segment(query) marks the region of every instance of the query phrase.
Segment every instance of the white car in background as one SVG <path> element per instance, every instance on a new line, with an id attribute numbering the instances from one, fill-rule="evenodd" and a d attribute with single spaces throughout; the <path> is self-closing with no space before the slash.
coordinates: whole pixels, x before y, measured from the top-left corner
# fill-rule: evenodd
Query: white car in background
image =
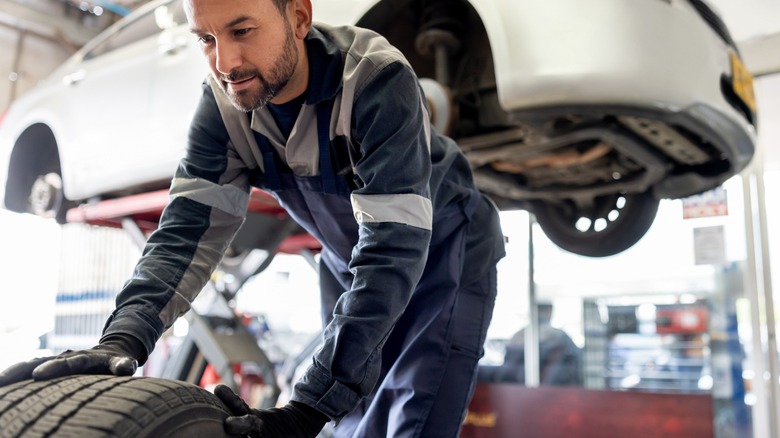
<path id="1" fill-rule="evenodd" d="M 437 128 L 456 139 L 473 167 L 478 186 L 502 208 L 531 210 L 545 233 L 562 248 L 586 256 L 610 256 L 634 245 L 652 225 L 661 198 L 675 199 L 709 190 L 742 170 L 753 156 L 756 120 L 752 81 L 722 20 L 703 0 L 313 0 L 315 20 L 335 24 L 355 24 L 379 31 L 404 52 L 421 78 Z M 158 0 L 145 5 L 100 35 L 53 73 L 46 82 L 14 103 L 0 126 L 0 175 L 5 182 L 4 207 L 64 219 L 64 209 L 78 203 L 166 187 L 185 146 L 188 126 L 207 68 L 187 27 L 179 0 Z"/>

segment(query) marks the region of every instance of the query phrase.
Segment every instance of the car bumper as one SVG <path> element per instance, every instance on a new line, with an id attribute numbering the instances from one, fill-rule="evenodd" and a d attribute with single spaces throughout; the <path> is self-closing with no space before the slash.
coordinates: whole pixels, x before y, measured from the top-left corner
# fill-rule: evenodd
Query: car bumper
<path id="1" fill-rule="evenodd" d="M 648 0 L 628 2 L 624 0 L 553 0 L 535 1 L 496 0 L 473 3 L 485 22 L 494 56 L 499 99 L 502 107 L 519 119 L 580 113 L 648 116 L 691 131 L 719 150 L 730 161 L 729 175 L 744 168 L 752 157 L 755 141 L 752 110 L 738 109 L 733 104 L 733 89 L 725 90 L 733 83 L 732 58 L 735 49 L 716 33 L 688 1 Z M 705 190 L 720 183 L 724 176 L 687 175 L 684 182 L 673 176 L 654 188 L 660 197 L 679 197 Z"/>

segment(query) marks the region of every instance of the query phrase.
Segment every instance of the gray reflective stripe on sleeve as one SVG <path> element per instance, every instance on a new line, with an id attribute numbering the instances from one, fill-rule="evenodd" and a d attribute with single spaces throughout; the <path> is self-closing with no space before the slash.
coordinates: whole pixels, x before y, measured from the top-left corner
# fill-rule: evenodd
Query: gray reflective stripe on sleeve
<path id="1" fill-rule="evenodd" d="M 377 222 L 396 222 L 428 230 L 432 230 L 432 204 L 430 200 L 422 196 L 414 194 L 396 194 L 362 195 L 352 193 L 351 200 L 354 216 L 358 223 Z"/>
<path id="2" fill-rule="evenodd" d="M 159 314 L 160 319 L 166 329 L 172 325 L 176 319 L 188 311 L 192 303 L 208 281 L 212 273 L 221 260 L 228 245 L 243 222 L 243 219 L 225 212 L 220 209 L 212 209 L 209 219 L 210 226 L 201 237 L 191 260 L 175 289 L 175 293 Z"/>
<path id="3" fill-rule="evenodd" d="M 182 295 L 177 290 L 162 310 L 159 315 L 160 320 L 166 330 L 181 316 L 191 309 L 191 301 Z"/>
<path id="4" fill-rule="evenodd" d="M 175 178 L 171 186 L 170 193 L 170 198 L 184 197 L 203 204 L 216 208 L 234 216 L 240 217 L 244 217 L 246 213 L 250 196 L 248 193 L 237 187 L 232 185 L 219 185 L 200 178 L 191 179 L 185 178 Z"/>
<path id="5" fill-rule="evenodd" d="M 430 137 L 431 139 L 431 134 L 430 115 L 427 109 L 425 102 L 425 98 L 421 91 L 420 100 L 421 110 L 424 116 L 422 121 L 423 121 L 424 132 L 425 136 L 425 141 L 427 148 L 429 154 L 431 150 Z"/>

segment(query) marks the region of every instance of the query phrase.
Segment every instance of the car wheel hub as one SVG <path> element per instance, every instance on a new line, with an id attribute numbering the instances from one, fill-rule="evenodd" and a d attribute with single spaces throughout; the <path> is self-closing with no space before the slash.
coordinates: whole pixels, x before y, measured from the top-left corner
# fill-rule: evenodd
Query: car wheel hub
<path id="1" fill-rule="evenodd" d="M 62 197 L 62 178 L 56 173 L 50 173 L 45 175 L 41 175 L 36 179 L 31 188 L 29 200 L 30 210 L 33 214 L 44 217 L 54 217 Z"/>

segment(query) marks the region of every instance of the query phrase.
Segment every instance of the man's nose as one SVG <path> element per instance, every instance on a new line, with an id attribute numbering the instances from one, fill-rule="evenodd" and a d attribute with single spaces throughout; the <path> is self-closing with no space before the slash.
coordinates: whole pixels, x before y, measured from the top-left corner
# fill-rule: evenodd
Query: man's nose
<path id="1" fill-rule="evenodd" d="M 242 60 L 241 51 L 237 45 L 223 42 L 217 42 L 216 49 L 216 69 L 221 73 L 226 75 L 242 65 Z"/>

